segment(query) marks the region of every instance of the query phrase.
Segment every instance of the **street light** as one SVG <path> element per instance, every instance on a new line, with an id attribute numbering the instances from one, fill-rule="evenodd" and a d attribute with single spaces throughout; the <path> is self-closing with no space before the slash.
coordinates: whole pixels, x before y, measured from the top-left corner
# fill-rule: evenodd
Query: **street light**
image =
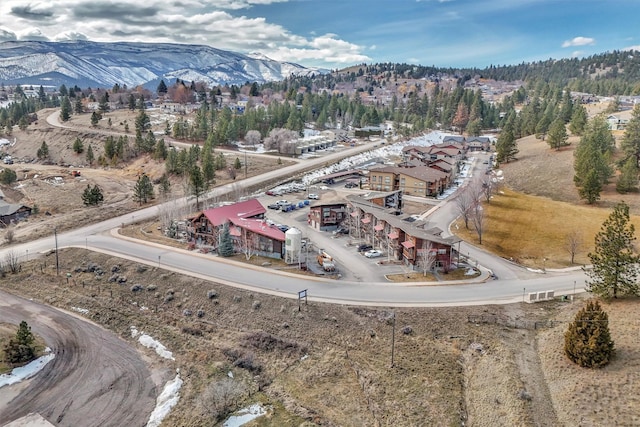
<path id="1" fill-rule="evenodd" d="M 245 174 L 245 180 L 247 177 L 247 155 L 246 148 L 244 152 Z"/>
<path id="2" fill-rule="evenodd" d="M 55 245 L 56 265 L 56 275 L 59 275 L 59 263 L 58 248 L 57 231 L 57 227 L 54 227 L 54 235 Z"/>

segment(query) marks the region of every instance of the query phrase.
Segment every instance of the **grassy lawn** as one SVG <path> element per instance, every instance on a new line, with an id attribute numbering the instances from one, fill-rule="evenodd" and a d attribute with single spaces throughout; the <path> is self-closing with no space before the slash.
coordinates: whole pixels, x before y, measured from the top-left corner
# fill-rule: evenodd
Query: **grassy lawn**
<path id="1" fill-rule="evenodd" d="M 501 194 L 496 194 L 489 204 L 483 203 L 486 219 L 481 247 L 505 258 L 511 258 L 524 265 L 536 268 L 551 268 L 566 267 L 571 265 L 570 253 L 567 249 L 567 235 L 574 231 L 578 232 L 582 238 L 582 244 L 575 256 L 575 265 L 588 264 L 589 260 L 587 254 L 594 249 L 594 235 L 600 231 L 601 226 L 612 210 L 583 205 L 575 205 L 515 192 L 505 188 Z M 457 235 L 470 243 L 478 246 L 478 237 L 470 221 L 470 229 L 466 231 L 463 220 L 459 219 L 452 228 Z M 640 217 L 632 215 L 631 220 L 637 231 L 640 226 Z"/>

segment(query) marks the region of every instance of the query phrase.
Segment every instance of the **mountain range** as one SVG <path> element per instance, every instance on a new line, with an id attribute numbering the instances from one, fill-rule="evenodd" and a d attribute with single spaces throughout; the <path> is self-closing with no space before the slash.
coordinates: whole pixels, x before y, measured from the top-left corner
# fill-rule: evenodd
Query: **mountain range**
<path id="1" fill-rule="evenodd" d="M 111 87 L 116 84 L 132 87 L 140 85 L 155 89 L 162 78 L 167 83 L 176 80 L 206 82 L 209 86 L 253 82 L 281 81 L 292 75 L 308 75 L 328 72 L 328 70 L 309 68 L 293 63 L 275 61 L 261 54 L 242 54 L 200 45 L 157 43 L 136 43 L 124 42 L 106 43 L 83 41 L 48 42 L 40 41 L 7 41 L 0 44 L 0 82 L 6 85 L 12 84 L 53 86 L 57 87 L 61 85 L 85 87 Z"/>

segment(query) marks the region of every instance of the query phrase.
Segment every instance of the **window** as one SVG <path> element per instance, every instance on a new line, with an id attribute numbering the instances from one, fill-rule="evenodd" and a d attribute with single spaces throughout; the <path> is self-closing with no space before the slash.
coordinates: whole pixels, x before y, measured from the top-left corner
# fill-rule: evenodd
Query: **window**
<path id="1" fill-rule="evenodd" d="M 386 176 L 384 180 L 385 183 L 387 184 L 391 183 L 389 182 L 391 181 L 389 176 Z"/>
<path id="2" fill-rule="evenodd" d="M 373 182 L 376 182 L 377 181 L 377 177 L 378 176 L 374 175 L 371 177 L 371 181 Z"/>

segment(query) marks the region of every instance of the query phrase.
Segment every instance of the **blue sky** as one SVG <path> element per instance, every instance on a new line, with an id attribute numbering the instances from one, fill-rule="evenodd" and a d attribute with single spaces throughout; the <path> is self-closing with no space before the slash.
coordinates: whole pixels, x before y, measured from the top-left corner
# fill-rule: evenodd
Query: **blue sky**
<path id="1" fill-rule="evenodd" d="M 167 42 L 201 44 L 242 53 L 259 52 L 274 59 L 327 68 L 339 68 L 359 63 L 396 62 L 447 67 L 483 67 L 557 58 L 580 57 L 612 50 L 635 48 L 640 50 L 640 0 L 147 0 L 140 2 L 108 0 L 1 0 L 0 5 L 0 40 L 69 40 Z"/>

